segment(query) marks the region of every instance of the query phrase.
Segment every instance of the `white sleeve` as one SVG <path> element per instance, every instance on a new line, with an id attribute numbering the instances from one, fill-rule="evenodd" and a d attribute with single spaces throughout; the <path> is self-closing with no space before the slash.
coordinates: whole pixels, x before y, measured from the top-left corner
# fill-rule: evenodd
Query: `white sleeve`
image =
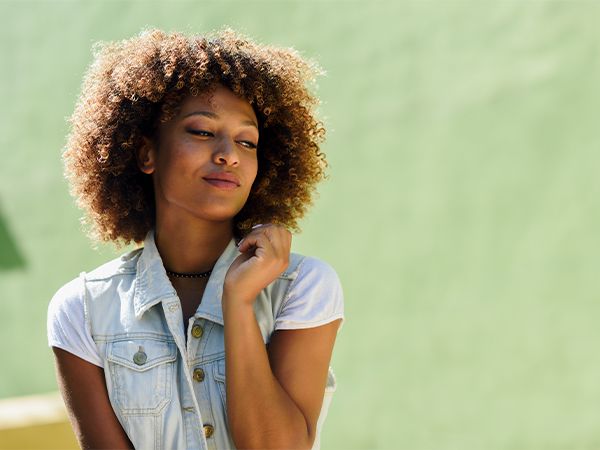
<path id="1" fill-rule="evenodd" d="M 48 307 L 47 326 L 48 343 L 49 347 L 57 347 L 67 351 L 97 366 L 103 367 L 103 361 L 93 340 L 85 319 L 82 279 L 78 277 L 60 288 L 51 300 Z"/>
<path id="2" fill-rule="evenodd" d="M 299 329 L 320 326 L 340 318 L 342 319 L 337 332 L 341 330 L 344 320 L 344 303 L 342 286 L 335 270 L 327 263 L 316 258 L 307 256 L 301 261 L 297 277 L 292 281 L 275 321 L 274 329 Z"/>

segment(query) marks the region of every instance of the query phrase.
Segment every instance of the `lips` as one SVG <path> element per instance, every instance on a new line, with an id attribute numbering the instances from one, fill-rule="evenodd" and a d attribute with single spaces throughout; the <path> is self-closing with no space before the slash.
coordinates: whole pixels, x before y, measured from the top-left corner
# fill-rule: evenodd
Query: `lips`
<path id="1" fill-rule="evenodd" d="M 213 172 L 204 177 L 203 178 L 207 181 L 214 181 L 223 183 L 224 182 L 232 184 L 236 186 L 240 186 L 240 181 L 236 176 L 231 173 L 225 172 Z"/>

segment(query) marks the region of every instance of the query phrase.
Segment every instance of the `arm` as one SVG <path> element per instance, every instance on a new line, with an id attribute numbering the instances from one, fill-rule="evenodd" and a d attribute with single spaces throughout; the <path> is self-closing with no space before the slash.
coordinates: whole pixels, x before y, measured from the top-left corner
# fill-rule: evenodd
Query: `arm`
<path id="1" fill-rule="evenodd" d="M 106 386 L 103 369 L 57 347 L 52 347 L 55 357 L 55 363 L 58 383 L 60 391 L 65 403 L 69 417 L 80 446 L 84 449 L 98 448 L 123 449 L 132 449 L 133 447 L 117 418 L 110 403 Z"/>
<path id="2" fill-rule="evenodd" d="M 330 360 L 340 319 L 318 327 L 298 330 L 279 330 L 274 332 L 267 350 L 251 307 L 224 296 L 223 300 L 227 377 L 227 413 L 234 441 L 238 448 L 251 449 L 311 449 L 316 436 L 316 425 L 322 404 Z"/>
<path id="3" fill-rule="evenodd" d="M 316 434 L 316 425 L 324 397 L 328 368 L 340 319 L 324 325 L 298 330 L 279 330 L 274 332 L 267 351 L 252 307 L 258 293 L 288 267 L 291 244 L 291 233 L 280 225 L 268 224 L 255 228 L 238 244 L 240 254 L 231 265 L 225 278 L 222 300 L 227 380 L 227 414 L 233 440 L 238 448 L 251 449 L 308 449 L 312 447 Z"/>

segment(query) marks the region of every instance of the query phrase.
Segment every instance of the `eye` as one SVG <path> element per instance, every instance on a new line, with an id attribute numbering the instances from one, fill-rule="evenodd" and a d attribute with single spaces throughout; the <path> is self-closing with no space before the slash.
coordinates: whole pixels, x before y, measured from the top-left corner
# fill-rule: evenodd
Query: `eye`
<path id="1" fill-rule="evenodd" d="M 194 135 L 203 136 L 212 136 L 214 135 L 210 132 L 204 130 L 200 130 L 188 129 L 187 131 L 192 134 Z"/>
<path id="2" fill-rule="evenodd" d="M 257 147 L 257 145 L 252 142 L 248 141 L 239 141 L 240 143 L 248 148 L 252 149 L 256 149 Z"/>

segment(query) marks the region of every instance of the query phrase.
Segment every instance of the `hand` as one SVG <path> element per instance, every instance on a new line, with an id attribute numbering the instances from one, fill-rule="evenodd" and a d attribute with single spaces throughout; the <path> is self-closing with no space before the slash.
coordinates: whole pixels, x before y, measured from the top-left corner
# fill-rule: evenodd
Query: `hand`
<path id="1" fill-rule="evenodd" d="M 288 267 L 292 235 L 287 229 L 280 225 L 272 224 L 254 226 L 252 231 L 242 239 L 238 247 L 241 254 L 233 262 L 229 268 L 224 281 L 223 296 L 251 306 L 257 295 L 283 272 Z"/>

